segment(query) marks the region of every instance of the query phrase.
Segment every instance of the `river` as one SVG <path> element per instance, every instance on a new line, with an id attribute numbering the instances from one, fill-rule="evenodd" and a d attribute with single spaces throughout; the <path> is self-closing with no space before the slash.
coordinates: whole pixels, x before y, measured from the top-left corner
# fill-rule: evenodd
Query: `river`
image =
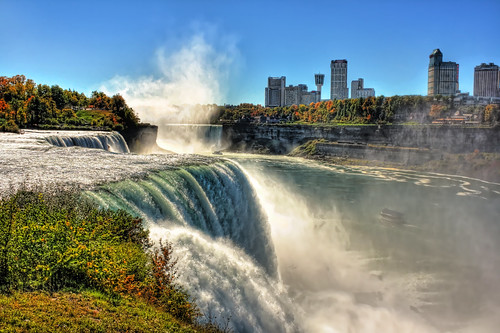
<path id="1" fill-rule="evenodd" d="M 85 195 L 104 207 L 125 209 L 143 218 L 154 240 L 167 239 L 172 242 L 179 261 L 180 281 L 196 299 L 202 310 L 224 321 L 228 319 L 235 332 L 493 332 L 499 326 L 500 292 L 498 283 L 500 239 L 500 185 L 463 177 L 364 167 L 339 167 L 293 158 L 249 155 L 196 156 L 188 155 L 137 155 L 128 153 L 120 140 L 113 136 L 103 144 L 102 133 L 91 134 L 87 139 L 67 139 L 75 133 L 43 133 L 34 131 L 21 136 L 0 133 L 2 191 L 18 186 L 22 183 L 79 185 Z"/>

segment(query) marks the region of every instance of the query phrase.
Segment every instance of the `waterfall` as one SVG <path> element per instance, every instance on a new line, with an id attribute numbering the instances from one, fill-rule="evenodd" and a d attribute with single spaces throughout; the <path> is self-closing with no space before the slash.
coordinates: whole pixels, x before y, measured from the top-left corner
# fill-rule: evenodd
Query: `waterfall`
<path id="1" fill-rule="evenodd" d="M 243 171 L 232 162 L 223 161 L 205 165 L 195 165 L 152 173 L 142 180 L 130 180 L 104 185 L 93 191 L 88 191 L 83 194 L 105 208 L 124 209 L 146 221 L 153 240 L 165 239 L 173 243 L 179 262 L 181 280 L 195 298 L 200 307 L 222 319 L 231 317 L 231 323 L 237 332 L 291 332 L 297 330 L 294 323 L 292 305 L 283 286 L 279 281 L 276 258 L 267 219 L 261 208 L 255 193 Z"/>
<path id="2" fill-rule="evenodd" d="M 269 236 L 269 229 L 265 215 L 262 211 L 253 190 L 245 176 L 237 166 L 230 162 L 220 162 L 208 165 L 195 165 L 177 169 L 152 173 L 147 178 L 138 181 L 130 180 L 104 185 L 97 190 L 86 194 L 96 200 L 104 207 L 116 209 L 121 208 L 141 217 L 149 223 L 162 226 L 179 225 L 197 229 L 214 238 L 225 238 L 244 250 L 251 256 L 272 276 L 277 277 L 276 260 L 272 243 Z"/>
<path id="3" fill-rule="evenodd" d="M 222 137 L 222 125 L 198 124 L 167 124 L 165 125 L 159 126 L 158 141 L 158 145 L 164 149 L 180 153 L 195 153 L 212 152 L 220 150 L 224 148 Z"/>
<path id="4" fill-rule="evenodd" d="M 126 143 L 122 135 L 117 132 L 112 132 L 108 133 L 104 132 L 73 132 L 65 131 L 60 134 L 47 136 L 46 139 L 50 144 L 61 147 L 67 147 L 78 146 L 88 148 L 102 149 L 108 151 L 118 153 L 128 153 L 130 152 Z"/>

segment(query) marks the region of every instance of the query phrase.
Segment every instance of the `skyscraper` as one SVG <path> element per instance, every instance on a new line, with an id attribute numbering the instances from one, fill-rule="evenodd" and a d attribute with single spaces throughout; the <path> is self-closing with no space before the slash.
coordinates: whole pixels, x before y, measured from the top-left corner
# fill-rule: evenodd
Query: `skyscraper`
<path id="1" fill-rule="evenodd" d="M 285 75 L 280 77 L 268 77 L 268 87 L 265 88 L 265 107 L 277 107 L 285 105 L 285 93 L 286 79 Z"/>
<path id="2" fill-rule="evenodd" d="M 344 99 L 348 98 L 347 77 L 347 60 L 331 60 L 331 99 Z"/>
<path id="3" fill-rule="evenodd" d="M 488 64 L 482 63 L 482 64 L 474 68 L 474 86 L 473 95 L 480 97 L 500 97 L 500 67 L 492 63 Z"/>
<path id="4" fill-rule="evenodd" d="M 428 96 L 437 95 L 453 95 L 459 93 L 459 65 L 454 62 L 442 62 L 443 55 L 439 49 L 435 49 L 429 57 L 428 78 Z"/>

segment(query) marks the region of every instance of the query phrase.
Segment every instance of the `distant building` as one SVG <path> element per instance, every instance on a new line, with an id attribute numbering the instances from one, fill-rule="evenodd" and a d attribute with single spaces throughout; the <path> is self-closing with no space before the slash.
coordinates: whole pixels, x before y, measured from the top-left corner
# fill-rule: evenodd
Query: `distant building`
<path id="1" fill-rule="evenodd" d="M 357 80 L 353 80 L 351 83 L 351 98 L 364 98 L 372 96 L 374 97 L 375 96 L 375 92 L 374 88 L 364 88 L 364 81 L 361 77 Z"/>
<path id="2" fill-rule="evenodd" d="M 316 90 L 319 94 L 319 98 L 321 101 L 321 94 L 322 86 L 324 83 L 324 79 L 325 75 L 323 74 L 315 74 L 315 84 L 317 88 Z"/>
<path id="3" fill-rule="evenodd" d="M 473 95 L 476 97 L 500 97 L 500 67 L 492 63 L 488 64 L 482 63 L 482 64 L 474 68 L 474 86 Z"/>
<path id="4" fill-rule="evenodd" d="M 454 62 L 442 62 L 443 55 L 439 49 L 435 49 L 429 57 L 430 58 L 428 70 L 428 96 L 439 95 L 453 95 L 460 93 L 459 88 L 459 65 Z"/>
<path id="5" fill-rule="evenodd" d="M 265 88 L 265 107 L 277 107 L 285 105 L 285 93 L 286 79 L 285 75 L 280 77 L 268 77 L 268 87 Z"/>
<path id="6" fill-rule="evenodd" d="M 313 91 L 309 92 L 306 84 L 300 84 L 294 87 L 293 85 L 285 86 L 286 82 L 286 77 L 282 76 L 283 77 L 268 77 L 268 87 L 265 88 L 265 107 L 278 107 L 294 105 L 307 104 L 319 102 L 321 99 L 321 91 Z"/>
<path id="7" fill-rule="evenodd" d="M 332 100 L 337 99 L 348 99 L 347 77 L 347 60 L 331 60 L 331 95 L 330 97 Z"/>
<path id="8" fill-rule="evenodd" d="M 305 105 L 318 102 L 321 100 L 320 96 L 320 92 L 314 91 L 309 92 L 307 85 L 301 84 L 297 86 L 290 85 L 285 88 L 285 106 L 305 104 Z"/>

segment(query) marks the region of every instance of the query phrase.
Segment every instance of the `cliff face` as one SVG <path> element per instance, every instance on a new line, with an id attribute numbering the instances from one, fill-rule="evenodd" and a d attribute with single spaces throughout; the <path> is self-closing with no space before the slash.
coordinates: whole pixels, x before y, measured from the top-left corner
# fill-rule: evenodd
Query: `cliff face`
<path id="1" fill-rule="evenodd" d="M 500 128 L 473 128 L 446 126 L 405 126 L 401 125 L 379 126 L 328 126 L 322 127 L 318 126 L 282 125 L 258 125 L 237 124 L 223 126 L 223 137 L 229 144 L 228 150 L 254 152 L 259 151 L 277 154 L 287 154 L 294 148 L 310 140 L 324 139 L 331 142 L 347 143 L 370 144 L 385 146 L 424 148 L 450 153 L 465 153 L 472 152 L 477 149 L 482 152 L 500 152 Z"/>
<path id="2" fill-rule="evenodd" d="M 155 125 L 146 124 L 142 124 L 135 128 L 131 128 L 121 132 L 121 133 L 128 145 L 130 152 L 141 154 L 146 154 L 155 152 L 158 148 L 156 143 L 158 132 L 158 127 Z"/>

